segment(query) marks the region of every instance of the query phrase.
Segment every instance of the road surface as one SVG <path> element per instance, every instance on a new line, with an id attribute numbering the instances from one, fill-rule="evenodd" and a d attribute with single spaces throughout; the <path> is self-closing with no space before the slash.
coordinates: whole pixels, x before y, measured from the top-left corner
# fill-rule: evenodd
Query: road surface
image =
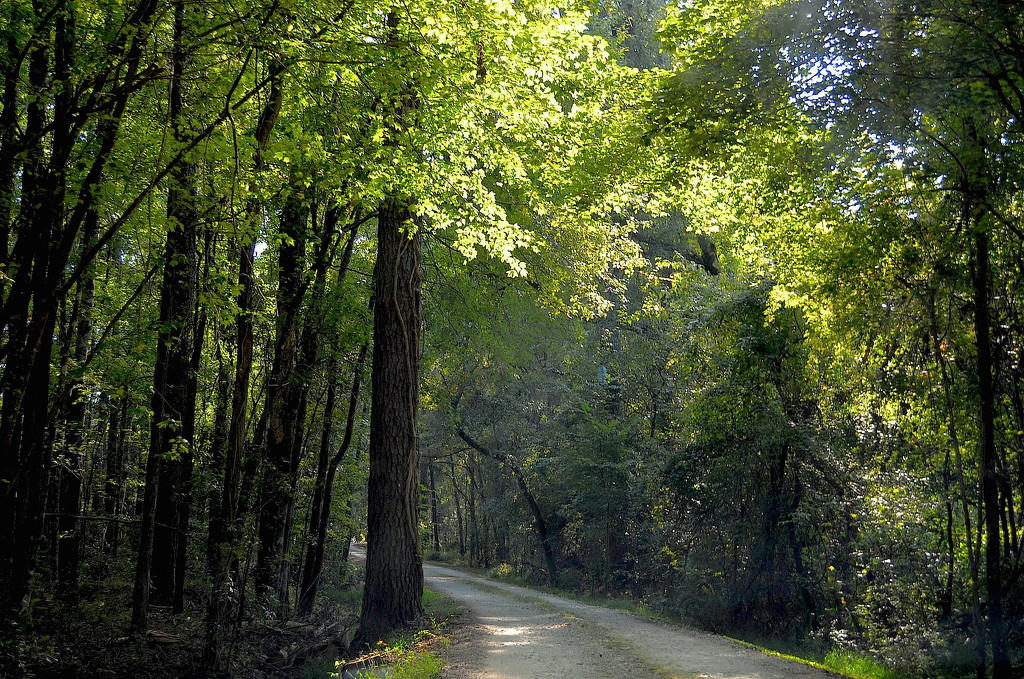
<path id="1" fill-rule="evenodd" d="M 837 675 L 765 654 L 720 637 L 643 618 L 615 610 L 584 604 L 536 591 L 475 577 L 455 570 L 433 565 L 424 565 L 427 586 L 459 601 L 467 610 L 468 623 L 457 630 L 452 646 L 445 652 L 447 664 L 442 677 L 449 679 L 580 679 L 615 677 L 644 679 L 828 679 Z"/>

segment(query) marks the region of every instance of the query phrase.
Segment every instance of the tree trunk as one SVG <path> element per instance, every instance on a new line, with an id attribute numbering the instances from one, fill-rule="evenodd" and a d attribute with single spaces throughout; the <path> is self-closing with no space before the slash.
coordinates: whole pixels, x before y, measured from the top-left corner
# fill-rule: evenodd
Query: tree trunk
<path id="1" fill-rule="evenodd" d="M 329 430 L 325 432 L 321 453 L 322 466 L 318 468 L 318 472 L 311 512 L 309 536 L 300 591 L 299 611 L 304 614 L 311 614 L 322 573 L 332 500 L 332 492 L 338 466 L 345 456 L 351 445 L 358 406 L 363 364 L 368 350 L 368 345 L 364 344 L 360 349 L 355 368 L 350 393 L 344 436 L 338 450 L 330 460 L 326 459 L 329 442 Z M 333 405 L 332 394 L 328 394 L 328 404 Z M 333 408 L 325 408 L 326 418 Z"/>
<path id="2" fill-rule="evenodd" d="M 439 501 L 436 487 L 435 474 L 435 466 L 432 459 L 427 461 L 430 499 L 432 533 L 432 544 L 435 552 L 441 552 L 440 536 Z"/>
<path id="3" fill-rule="evenodd" d="M 450 460 L 449 469 L 452 497 L 455 509 L 456 523 L 456 536 L 460 558 L 466 555 L 466 545 L 463 514 L 462 510 L 461 497 L 456 471 L 456 464 L 454 460 Z"/>
<path id="4" fill-rule="evenodd" d="M 507 466 L 517 481 L 534 517 L 535 527 L 537 531 L 548 572 L 548 580 L 550 584 L 555 584 L 557 576 L 557 564 L 554 553 L 553 540 L 538 502 L 529 488 L 521 471 L 513 458 L 509 455 L 501 456 L 490 451 L 466 433 L 460 426 L 455 432 L 459 437 L 478 452 Z"/>
<path id="5" fill-rule="evenodd" d="M 322 508 L 330 491 L 326 488 L 326 484 L 331 457 L 330 451 L 337 389 L 335 384 L 332 380 L 328 385 L 324 408 L 316 475 L 314 482 L 314 490 L 309 512 L 305 539 L 302 575 L 300 583 L 298 602 L 300 615 L 308 615 L 312 610 L 323 557 L 318 559 L 316 548 L 321 530 L 321 520 Z"/>
<path id="6" fill-rule="evenodd" d="M 183 555 L 186 548 L 190 476 L 195 430 L 196 383 L 193 366 L 196 349 L 196 308 L 199 280 L 197 249 L 198 210 L 196 204 L 196 164 L 182 161 L 172 170 L 167 200 L 168 232 L 165 246 L 157 356 L 154 372 L 149 456 L 147 461 L 146 488 L 138 555 L 133 605 L 132 632 L 138 634 L 145 633 L 150 593 L 155 601 L 180 611 Z M 172 133 L 176 141 L 183 144 L 189 140 L 185 118 L 183 79 L 188 64 L 185 56 L 188 18 L 186 2 L 179 0 L 174 7 L 174 32 L 169 110 Z"/>
<path id="7" fill-rule="evenodd" d="M 82 450 L 86 440 L 86 424 L 88 391 L 79 373 L 72 381 L 66 415 L 62 464 L 58 468 L 57 569 L 57 585 L 62 598 L 68 603 L 76 603 L 82 546 L 81 523 L 78 518 L 81 510 L 82 483 L 81 472 Z M 89 349 L 92 329 L 91 318 L 95 289 L 93 276 L 91 270 L 80 279 L 73 317 L 76 321 L 75 325 L 73 354 L 76 370 L 84 363 Z M 93 233 L 93 229 L 86 229 L 84 236 L 87 245 Z"/>
<path id="8" fill-rule="evenodd" d="M 294 439 L 299 426 L 296 415 L 302 393 L 296 379 L 301 351 L 300 340 L 300 312 L 304 290 L 305 246 L 308 212 L 308 204 L 294 192 L 286 200 L 281 219 L 281 231 L 287 238 L 280 244 L 277 307 L 278 320 L 274 358 L 268 388 L 265 415 L 267 419 L 266 462 L 261 488 L 258 536 L 259 542 L 254 578 L 256 592 L 279 601 L 285 589 L 281 571 L 285 548 L 286 525 L 293 499 L 292 475 Z"/>
<path id="9" fill-rule="evenodd" d="M 359 628 L 353 643 L 357 647 L 369 646 L 422 614 L 423 575 L 418 526 L 419 493 L 418 482 L 418 398 L 421 320 L 420 239 L 413 231 L 413 215 L 407 206 L 393 197 L 385 200 L 378 211 L 378 243 L 375 269 L 370 450 L 370 466 L 368 486 L 368 542 L 365 589 Z"/>
<path id="10" fill-rule="evenodd" d="M 230 410 L 232 399 L 233 373 L 233 363 L 227 359 L 225 345 L 233 341 L 234 337 L 225 337 L 219 333 L 214 336 L 214 345 L 217 356 L 217 367 L 216 392 L 212 433 L 209 450 L 208 474 L 215 479 L 224 479 L 230 428 Z M 218 551 L 221 534 L 217 532 L 221 528 L 213 524 L 219 519 L 221 499 L 223 488 L 218 484 L 209 484 L 206 501 L 208 524 L 208 538 L 206 542 L 206 559 L 207 571 L 212 577 L 216 572 L 219 555 Z M 228 248 L 232 253 L 237 251 L 237 244 L 232 241 Z"/>
<path id="11" fill-rule="evenodd" d="M 104 532 L 103 549 L 104 553 L 116 556 L 119 549 L 120 528 L 117 519 L 122 513 L 125 495 L 124 434 L 127 427 L 127 419 L 129 407 L 129 398 L 126 394 L 120 398 L 120 402 L 115 406 L 112 401 L 108 407 L 117 410 L 110 415 L 106 445 L 105 476 L 103 495 L 103 508 L 105 516 L 110 517 Z"/>
<path id="12" fill-rule="evenodd" d="M 980 469 L 985 530 L 985 574 L 989 644 L 992 655 L 992 679 L 1010 679 L 1012 672 L 1007 645 L 1002 594 L 1000 516 L 995 438 L 995 426 L 996 412 L 990 313 L 990 289 L 989 234 L 976 226 L 974 240 L 975 252 L 974 291 L 975 329 L 976 334 L 979 410 L 979 431 Z"/>
<path id="13" fill-rule="evenodd" d="M 475 473 L 474 474 L 475 454 L 470 454 L 467 460 L 467 496 L 469 549 L 470 555 L 470 563 L 475 566 L 479 566 L 479 547 L 480 541 L 477 517 L 476 497 L 477 495 Z"/>

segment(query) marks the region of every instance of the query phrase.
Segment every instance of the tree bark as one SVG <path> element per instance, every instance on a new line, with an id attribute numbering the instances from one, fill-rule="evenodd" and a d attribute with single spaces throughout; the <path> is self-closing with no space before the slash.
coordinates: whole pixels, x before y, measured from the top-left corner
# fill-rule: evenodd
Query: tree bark
<path id="1" fill-rule="evenodd" d="M 423 574 L 418 527 L 419 492 L 418 483 L 418 390 L 421 353 L 421 257 L 419 236 L 413 232 L 413 215 L 405 204 L 393 197 L 385 200 L 378 213 L 377 260 L 374 271 L 374 310 L 369 480 L 368 485 L 368 544 L 364 596 L 359 628 L 353 642 L 356 647 L 368 647 L 402 625 L 422 615 Z"/>

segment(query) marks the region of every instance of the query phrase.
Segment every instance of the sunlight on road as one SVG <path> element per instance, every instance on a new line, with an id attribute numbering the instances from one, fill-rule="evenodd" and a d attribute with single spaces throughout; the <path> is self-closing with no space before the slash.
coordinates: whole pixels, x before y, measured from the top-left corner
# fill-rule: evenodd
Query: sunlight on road
<path id="1" fill-rule="evenodd" d="M 514 636 L 521 635 L 525 632 L 518 628 L 492 628 L 494 635 L 507 636 Z"/>

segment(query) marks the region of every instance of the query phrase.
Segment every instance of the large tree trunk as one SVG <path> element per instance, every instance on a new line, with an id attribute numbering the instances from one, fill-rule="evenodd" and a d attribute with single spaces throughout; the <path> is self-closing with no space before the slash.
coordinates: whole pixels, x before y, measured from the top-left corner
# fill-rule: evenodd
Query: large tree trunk
<path id="1" fill-rule="evenodd" d="M 417 434 L 421 320 L 420 243 L 409 207 L 391 197 L 381 205 L 378 215 L 378 243 L 375 269 L 370 456 L 368 491 L 368 544 L 365 588 L 360 623 L 354 642 L 355 647 L 369 646 L 422 614 L 423 573 L 418 530 L 419 499 Z"/>

